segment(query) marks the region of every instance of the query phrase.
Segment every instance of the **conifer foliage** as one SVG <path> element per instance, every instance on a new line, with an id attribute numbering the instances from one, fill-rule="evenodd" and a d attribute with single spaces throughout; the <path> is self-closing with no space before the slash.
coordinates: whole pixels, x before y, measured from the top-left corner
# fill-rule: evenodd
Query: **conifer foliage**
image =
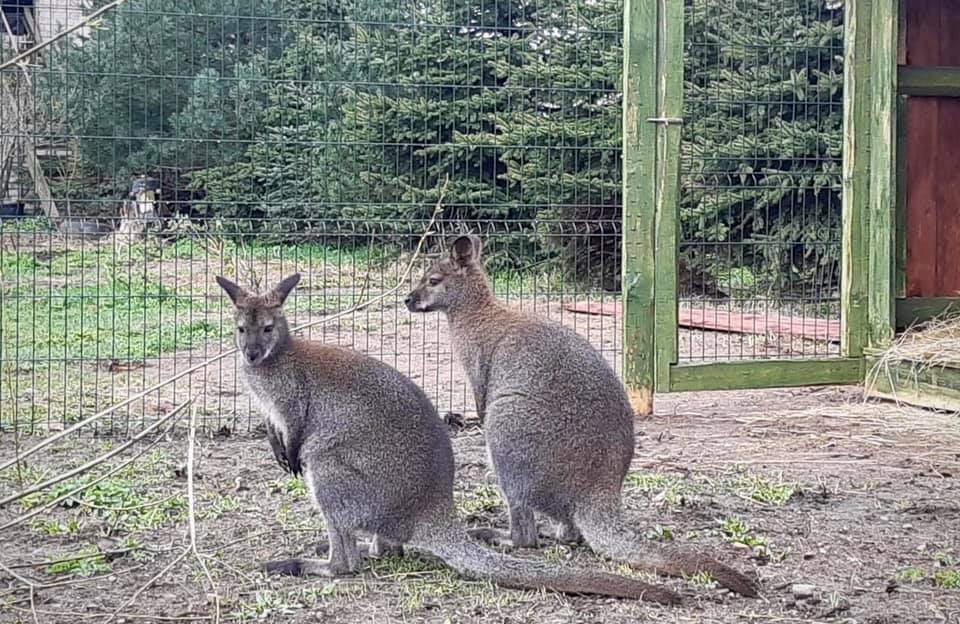
<path id="1" fill-rule="evenodd" d="M 292 217 L 331 229 L 347 227 L 361 235 L 408 230 L 411 221 L 429 217 L 444 179 L 449 178 L 443 218 L 447 232 L 468 227 L 501 233 L 511 262 L 520 265 L 555 258 L 581 280 L 616 289 L 620 273 L 622 0 L 425 0 L 389 3 L 378 0 L 196 0 L 188 6 L 171 0 L 131 0 L 81 40 L 63 40 L 35 88 L 58 131 L 75 138 L 76 168 L 58 181 L 62 192 L 81 199 L 113 197 L 127 188 L 132 174 L 160 174 L 189 213 L 223 217 Z M 734 276 L 747 275 L 780 292 L 835 283 L 839 257 L 842 52 L 842 3 L 827 0 L 685 0 L 683 165 L 680 213 L 683 261 L 730 291 Z"/>

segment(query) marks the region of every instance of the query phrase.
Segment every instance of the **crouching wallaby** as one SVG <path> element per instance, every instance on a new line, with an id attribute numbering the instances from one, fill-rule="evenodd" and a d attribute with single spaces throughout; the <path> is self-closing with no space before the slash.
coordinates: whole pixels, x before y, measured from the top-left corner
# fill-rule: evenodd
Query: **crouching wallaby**
<path id="1" fill-rule="evenodd" d="M 534 510 L 558 522 L 559 540 L 575 542 L 583 538 L 598 553 L 642 569 L 674 577 L 708 571 L 721 585 L 747 596 L 757 596 L 755 583 L 742 574 L 701 554 L 674 549 L 653 551 L 621 520 L 620 493 L 634 452 L 634 415 L 625 390 L 611 367 L 586 339 L 564 326 L 512 310 L 496 299 L 480 259 L 481 241 L 472 235 L 455 239 L 449 256 L 431 267 L 405 301 L 410 312 L 444 311 L 448 320 L 453 348 L 467 373 L 483 424 L 490 459 L 509 507 L 510 541 L 514 547 L 535 547 L 539 540 Z M 492 531 L 477 531 L 475 536 L 490 539 Z"/>
<path id="2" fill-rule="evenodd" d="M 235 336 L 240 355 L 240 375 L 247 390 L 265 417 L 273 453 L 284 468 L 300 474 L 324 516 L 329 534 L 329 559 L 294 559 L 265 563 L 267 572 L 301 575 L 339 575 L 357 572 L 361 559 L 357 533 L 374 536 L 365 554 L 376 557 L 386 549 L 399 550 L 405 543 L 435 555 L 465 576 L 484 577 L 506 586 L 522 588 L 543 588 L 577 594 L 594 594 L 643 599 L 669 604 L 680 600 L 673 592 L 632 578 L 516 559 L 492 551 L 471 540 L 455 516 L 453 497 L 454 463 L 450 439 L 433 405 L 416 384 L 386 364 L 356 352 L 292 337 L 281 306 L 300 279 L 295 273 L 264 294 L 251 293 L 221 276 L 216 279 L 235 305 Z"/>

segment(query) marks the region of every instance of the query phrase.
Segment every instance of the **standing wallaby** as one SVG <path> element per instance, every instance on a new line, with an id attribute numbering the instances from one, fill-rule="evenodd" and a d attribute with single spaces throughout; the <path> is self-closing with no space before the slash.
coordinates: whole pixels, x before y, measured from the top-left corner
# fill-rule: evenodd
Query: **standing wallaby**
<path id="1" fill-rule="evenodd" d="M 473 542 L 455 516 L 453 497 L 454 463 L 450 439 L 433 405 L 417 385 L 387 364 L 350 350 L 292 337 L 281 307 L 300 277 L 295 273 L 264 294 L 251 293 L 221 276 L 216 279 L 235 305 L 236 344 L 240 353 L 240 375 L 246 388 L 265 417 L 273 454 L 285 469 L 302 474 L 308 489 L 324 516 L 329 536 L 329 559 L 294 559 L 265 563 L 268 573 L 335 575 L 357 572 L 361 557 L 356 534 L 373 534 L 367 553 L 376 557 L 387 549 L 398 550 L 407 543 L 438 556 L 463 575 L 485 577 L 503 585 L 522 588 L 543 588 L 577 594 L 594 594 L 643 599 L 669 604 L 680 601 L 674 592 L 632 578 L 527 561 L 499 554 Z"/>
<path id="2" fill-rule="evenodd" d="M 755 584 L 744 575 L 703 555 L 675 550 L 651 551 L 624 523 L 620 514 L 621 489 L 634 453 L 634 416 L 626 392 L 613 369 L 585 338 L 561 325 L 510 309 L 496 299 L 480 259 L 482 241 L 473 235 L 456 238 L 449 256 L 431 267 L 405 301 L 410 312 L 444 311 L 448 320 L 453 348 L 468 375 L 484 429 L 489 455 L 509 508 L 510 540 L 514 547 L 536 547 L 538 535 L 534 510 L 559 522 L 558 539 L 574 543 L 583 537 L 596 552 L 642 569 L 676 577 L 707 571 L 722 585 L 744 595 L 757 596 Z"/>

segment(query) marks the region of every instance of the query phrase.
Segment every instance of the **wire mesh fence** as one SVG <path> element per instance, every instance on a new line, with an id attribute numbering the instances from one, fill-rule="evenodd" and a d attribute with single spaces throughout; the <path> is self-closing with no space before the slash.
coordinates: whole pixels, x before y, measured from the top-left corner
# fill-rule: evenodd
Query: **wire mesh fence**
<path id="1" fill-rule="evenodd" d="M 682 140 L 679 269 L 680 309 L 682 362 L 835 356 L 840 354 L 840 280 L 843 42 L 843 2 L 832 0 L 783 0 L 737 3 L 714 0 L 687 0 L 685 15 L 684 131 Z"/>
<path id="2" fill-rule="evenodd" d="M 219 273 L 264 286 L 292 271 L 304 276 L 288 307 L 295 323 L 321 318 L 392 289 L 433 212 L 444 180 L 450 180 L 436 234 L 429 239 L 428 255 L 443 253 L 443 241 L 465 230 L 482 234 L 496 292 L 515 304 L 569 324 L 589 337 L 619 370 L 622 332 L 619 310 L 621 192 L 620 149 L 622 0 L 436 0 L 400 5 L 369 0 L 128 0 L 17 63 L 16 55 L 106 5 L 102 1 L 21 2 L 3 5 L 0 129 L 0 217 L 0 430 L 44 431 L 66 426 L 168 378 L 230 347 L 231 311 L 212 279 Z M 752 312 L 763 318 L 835 319 L 838 313 L 841 11 L 826 0 L 754 1 L 756 12 L 715 0 L 688 0 L 681 261 L 682 361 L 836 353 L 832 340 L 790 342 L 750 327 L 710 327 L 719 310 Z M 310 337 L 359 349 L 396 366 L 422 384 L 442 412 L 474 413 L 467 385 L 453 359 L 442 318 L 407 314 L 401 290 L 373 307 L 310 329 Z M 195 395 L 206 427 L 245 430 L 260 422 L 236 381 L 233 358 L 227 358 L 136 401 L 99 424 L 97 432 L 125 434 Z M 775 18 L 785 24 L 773 34 L 762 24 Z"/>
<path id="3" fill-rule="evenodd" d="M 212 278 L 219 273 L 264 286 L 295 270 L 304 276 L 288 307 L 295 324 L 311 321 L 377 296 L 394 286 L 434 210 L 444 180 L 450 180 L 436 234 L 429 239 L 428 257 L 442 252 L 442 242 L 466 230 L 485 236 L 486 261 L 498 293 L 507 300 L 570 324 L 587 335 L 619 367 L 619 318 L 565 313 L 566 302 L 615 300 L 619 266 L 619 11 L 614 4 L 584 5 L 575 13 L 559 13 L 546 2 L 535 16 L 531 5 L 483 0 L 395 6 L 378 2 L 131 0 L 3 74 L 3 138 L 9 156 L 0 249 L 3 342 L 0 406 L 3 429 L 54 430 L 117 403 L 229 348 L 232 332 L 230 308 Z M 442 411 L 471 415 L 474 408 L 439 316 L 411 316 L 402 304 L 406 289 L 362 311 L 310 329 L 310 337 L 360 350 L 396 366 L 424 386 Z M 151 393 L 100 423 L 98 432 L 125 434 L 195 395 L 205 426 L 244 430 L 259 422 L 237 382 L 232 357 Z M 4 60 L 41 38 L 28 32 L 3 37 Z"/>

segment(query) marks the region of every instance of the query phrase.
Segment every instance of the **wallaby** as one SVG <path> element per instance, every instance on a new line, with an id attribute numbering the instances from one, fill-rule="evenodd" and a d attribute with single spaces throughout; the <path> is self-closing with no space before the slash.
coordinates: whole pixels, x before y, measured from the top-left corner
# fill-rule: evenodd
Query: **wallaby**
<path id="1" fill-rule="evenodd" d="M 518 548 L 537 547 L 538 533 L 534 510 L 558 522 L 557 536 L 560 541 L 576 542 L 583 538 L 597 553 L 636 567 L 675 577 L 706 571 L 724 586 L 746 596 L 757 596 L 756 584 L 741 573 L 698 553 L 647 548 L 621 518 L 621 489 L 634 453 L 634 415 L 625 390 L 613 369 L 585 338 L 560 324 L 508 308 L 496 298 L 481 262 L 481 240 L 474 236 L 461 236 L 453 242 L 449 256 L 430 267 L 405 302 L 411 313 L 444 312 L 447 318 L 453 347 L 469 379 L 483 426 L 490 460 L 509 507 L 509 543 Z M 493 531 L 480 529 L 471 534 L 490 541 Z"/>
<path id="2" fill-rule="evenodd" d="M 283 304 L 300 279 L 295 273 L 266 293 L 252 293 L 221 276 L 216 280 L 235 305 L 235 341 L 240 353 L 239 370 L 242 382 L 265 418 L 272 451 L 283 468 L 302 475 L 308 489 L 325 518 L 329 539 L 329 559 L 291 559 L 264 563 L 266 572 L 300 575 L 339 575 L 357 572 L 361 558 L 357 534 L 373 535 L 366 554 L 375 557 L 389 550 L 401 550 L 404 543 L 433 554 L 465 576 L 484 577 L 508 587 L 541 588 L 576 594 L 597 594 L 674 604 L 680 600 L 676 593 L 638 579 L 523 560 L 494 552 L 471 539 L 455 515 L 453 492 L 454 464 L 451 441 L 434 406 L 415 383 L 383 362 L 353 351 L 293 337 L 283 312 Z"/>

